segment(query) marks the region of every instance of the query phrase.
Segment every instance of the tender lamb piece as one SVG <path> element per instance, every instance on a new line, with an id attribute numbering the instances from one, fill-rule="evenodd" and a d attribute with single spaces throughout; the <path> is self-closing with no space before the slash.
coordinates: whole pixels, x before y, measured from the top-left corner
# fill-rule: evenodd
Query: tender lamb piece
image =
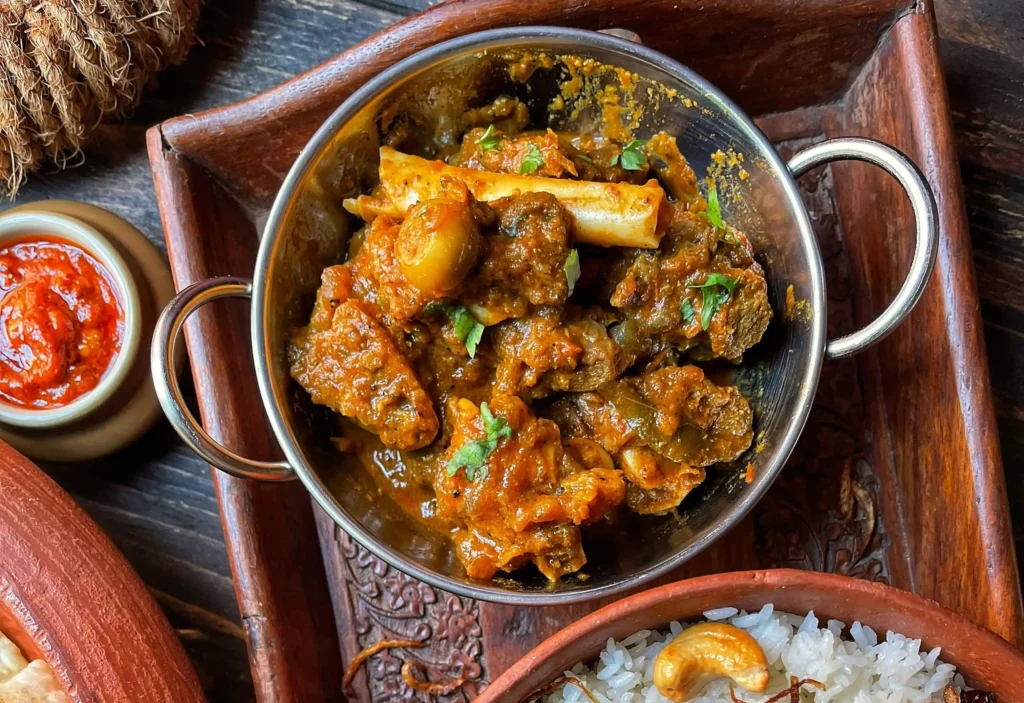
<path id="1" fill-rule="evenodd" d="M 467 304 L 479 321 L 489 326 L 509 318 L 526 316 L 530 305 L 562 305 L 569 295 L 564 265 L 570 253 L 570 235 L 571 217 L 553 195 L 545 193 L 527 193 L 496 200 L 489 204 L 498 216 L 499 232 L 486 237 L 485 249 L 478 269 L 460 299 Z"/>
<path id="2" fill-rule="evenodd" d="M 626 503 L 634 512 L 656 513 L 675 508 L 705 477 L 703 466 L 737 459 L 752 443 L 752 416 L 749 405 L 736 388 L 730 386 L 720 387 L 707 380 L 699 367 L 683 366 L 648 371 L 637 377 L 605 384 L 599 391 L 562 397 L 547 409 L 547 416 L 558 424 L 563 435 L 573 441 L 593 441 L 614 457 L 615 466 L 622 470 L 626 481 Z"/>
<path id="3" fill-rule="evenodd" d="M 742 233 L 731 231 L 725 234 L 697 214 L 675 206 L 665 235 L 658 250 L 629 250 L 611 273 L 610 304 L 621 312 L 624 321 L 611 334 L 626 351 L 639 357 L 648 357 L 670 344 L 701 359 L 723 358 L 739 363 L 744 352 L 759 341 L 772 316 L 763 272 L 753 257 L 750 243 Z M 707 282 L 711 274 L 721 274 L 737 282 L 735 289 L 712 317 L 706 330 L 702 328 L 701 315 L 704 297 L 698 286 Z M 682 311 L 685 300 L 694 314 L 688 323 Z"/>
<path id="4" fill-rule="evenodd" d="M 656 423 L 658 431 L 665 437 L 671 437 L 678 444 L 687 463 L 702 466 L 734 460 L 749 448 L 753 438 L 752 415 L 748 402 L 734 386 L 719 386 L 706 379 L 702 370 L 695 366 L 668 367 L 645 373 L 636 383 L 645 398 L 656 410 Z"/>
<path id="5" fill-rule="evenodd" d="M 498 173 L 528 173 L 536 176 L 557 178 L 565 176 L 577 176 L 577 170 L 573 160 L 562 151 L 562 144 L 558 136 L 550 129 L 545 132 L 533 132 L 512 136 L 504 134 L 499 130 L 492 130 L 492 138 L 501 137 L 496 145 L 489 149 L 482 147 L 479 142 L 486 132 L 482 127 L 468 132 L 459 151 L 447 160 L 450 165 Z M 537 168 L 523 171 L 530 166 L 530 159 L 539 159 Z"/>
<path id="6" fill-rule="evenodd" d="M 354 298 L 342 301 L 330 295 L 341 292 L 335 286 L 345 275 L 335 271 L 325 275 L 325 284 L 318 299 L 312 324 L 296 333 L 289 348 L 290 375 L 310 394 L 313 401 L 353 419 L 365 428 L 379 435 L 385 445 L 394 449 L 413 450 L 428 446 L 438 433 L 439 423 L 430 398 L 424 390 L 409 364 L 387 331 L 372 315 L 365 304 Z"/>
<path id="7" fill-rule="evenodd" d="M 488 439 L 479 407 L 467 399 L 453 399 L 448 414 L 453 424 L 451 443 L 444 461 L 438 464 L 434 483 L 439 516 L 457 525 L 452 538 L 468 574 L 475 578 L 491 578 L 498 570 L 509 571 L 531 562 L 551 581 L 578 570 L 587 562 L 580 541 L 580 525 L 597 521 L 625 498 L 625 486 L 619 471 L 595 466 L 566 476 L 563 467 L 563 449 L 557 426 L 549 420 L 536 418 L 522 401 L 513 396 L 494 396 L 488 406 L 494 416 L 507 422 L 513 433 L 499 440 L 472 479 L 464 468 L 449 476 L 446 462 L 469 442 Z"/>
<path id="8" fill-rule="evenodd" d="M 519 395 L 527 400 L 545 397 L 553 392 L 564 391 L 581 392 L 595 390 L 604 383 L 613 380 L 624 368 L 622 356 L 618 347 L 609 337 L 604 326 L 588 316 L 567 321 L 559 309 L 541 308 L 524 318 L 507 320 L 496 327 L 491 338 L 497 355 L 496 388 L 501 393 Z"/>
<path id="9" fill-rule="evenodd" d="M 596 442 L 607 452 L 614 455 L 626 444 L 636 436 L 636 432 L 623 414 L 619 412 L 615 405 L 596 391 L 563 396 L 553 403 L 546 411 L 546 416 L 558 424 L 563 437 L 575 439 L 588 439 Z"/>

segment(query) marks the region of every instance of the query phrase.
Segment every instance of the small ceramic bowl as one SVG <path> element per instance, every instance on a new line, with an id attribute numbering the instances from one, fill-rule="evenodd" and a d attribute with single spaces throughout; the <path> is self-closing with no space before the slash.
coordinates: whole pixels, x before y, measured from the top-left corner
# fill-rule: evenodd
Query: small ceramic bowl
<path id="1" fill-rule="evenodd" d="M 137 356 L 141 337 L 140 306 L 139 294 L 134 280 L 125 261 L 106 238 L 95 229 L 81 221 L 67 216 L 42 212 L 16 212 L 0 216 L 0 249 L 13 240 L 31 236 L 50 236 L 62 239 L 76 245 L 94 257 L 104 269 L 113 285 L 124 314 L 123 332 L 120 349 L 97 386 L 69 403 L 59 407 L 40 409 L 24 408 L 0 401 L 0 423 L 26 428 L 38 429 L 65 426 L 80 420 L 93 412 L 112 396 L 123 383 Z"/>

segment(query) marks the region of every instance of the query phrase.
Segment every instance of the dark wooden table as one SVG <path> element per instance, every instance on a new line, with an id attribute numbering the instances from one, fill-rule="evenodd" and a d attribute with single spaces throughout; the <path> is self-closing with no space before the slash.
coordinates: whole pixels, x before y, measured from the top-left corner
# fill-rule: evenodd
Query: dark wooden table
<path id="1" fill-rule="evenodd" d="M 943 58 L 952 105 L 999 419 L 1001 442 L 1018 544 L 1024 541 L 1024 478 L 1017 469 L 1024 465 L 1024 13 L 1014 0 L 936 0 Z M 48 198 L 66 198 L 95 203 L 127 218 L 163 249 L 163 238 L 143 139 L 146 128 L 167 118 L 236 101 L 285 80 L 429 3 L 423 0 L 221 0 L 207 3 L 199 30 L 200 42 L 185 65 L 167 72 L 129 123 L 102 127 L 87 149 L 84 165 L 67 171 L 33 176 L 18 198 L 19 203 Z M 254 699 L 244 641 L 244 624 L 240 623 L 209 470 L 162 422 L 134 446 L 104 460 L 82 465 L 48 467 L 51 473 L 109 533 L 142 576 L 178 631 L 198 670 L 211 701 L 244 701 Z"/>

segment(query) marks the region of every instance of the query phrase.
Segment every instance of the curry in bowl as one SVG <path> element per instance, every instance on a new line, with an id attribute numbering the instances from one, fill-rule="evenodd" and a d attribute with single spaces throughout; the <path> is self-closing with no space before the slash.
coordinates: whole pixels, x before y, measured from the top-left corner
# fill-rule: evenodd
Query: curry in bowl
<path id="1" fill-rule="evenodd" d="M 741 521 L 781 471 L 807 420 L 825 358 L 845 357 L 878 342 L 906 317 L 925 288 L 936 250 L 935 204 L 923 176 L 903 154 L 879 142 L 857 138 L 829 139 L 800 150 L 787 164 L 743 111 L 691 70 L 646 47 L 603 34 L 556 27 L 514 27 L 468 35 L 428 48 L 383 71 L 349 96 L 318 128 L 283 181 L 267 217 L 253 280 L 221 276 L 182 290 L 159 317 L 151 360 L 161 405 L 181 437 L 209 463 L 236 476 L 271 481 L 299 479 L 323 511 L 320 538 L 338 540 L 347 558 L 364 562 L 343 532 L 389 565 L 460 596 L 518 604 L 566 604 L 635 588 L 686 562 Z M 913 263 L 897 296 L 879 316 L 849 335 L 826 339 L 824 270 L 809 214 L 793 179 L 820 165 L 857 158 L 883 167 L 909 193 L 916 224 Z M 250 337 L 260 396 L 284 460 L 259 462 L 224 449 L 188 412 L 173 371 L 175 341 L 192 312 L 223 297 L 252 297 Z"/>
<path id="2" fill-rule="evenodd" d="M 411 129 L 394 125 L 380 148 L 379 182 L 369 193 L 345 200 L 343 207 L 366 224 L 351 237 L 346 261 L 325 269 L 308 324 L 294 331 L 287 346 L 290 374 L 315 402 L 345 418 L 332 431 L 336 451 L 355 458 L 370 472 L 381 491 L 424 527 L 449 537 L 468 576 L 485 580 L 533 564 L 550 582 L 583 569 L 588 560 L 580 538 L 592 525 L 616 521 L 624 510 L 643 515 L 674 512 L 717 464 L 734 461 L 750 448 L 754 437 L 752 407 L 729 379 L 728 369 L 761 339 L 772 317 L 766 281 L 747 236 L 723 221 L 715 179 L 697 177 L 670 133 L 637 140 L 611 113 L 589 133 L 532 129 L 526 104 L 504 95 L 459 115 L 460 140 L 427 159 L 407 153 Z"/>

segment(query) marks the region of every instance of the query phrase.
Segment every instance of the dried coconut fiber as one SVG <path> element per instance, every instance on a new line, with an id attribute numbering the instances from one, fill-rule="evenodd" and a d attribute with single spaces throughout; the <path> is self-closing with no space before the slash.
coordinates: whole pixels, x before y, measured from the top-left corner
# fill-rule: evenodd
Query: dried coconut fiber
<path id="1" fill-rule="evenodd" d="M 78 154 L 90 131 L 106 117 L 120 117 L 137 105 L 145 85 L 158 70 L 182 60 L 191 46 L 202 0 L 0 0 L 0 179 L 12 198 L 28 174 L 49 161 L 62 167 Z"/>

